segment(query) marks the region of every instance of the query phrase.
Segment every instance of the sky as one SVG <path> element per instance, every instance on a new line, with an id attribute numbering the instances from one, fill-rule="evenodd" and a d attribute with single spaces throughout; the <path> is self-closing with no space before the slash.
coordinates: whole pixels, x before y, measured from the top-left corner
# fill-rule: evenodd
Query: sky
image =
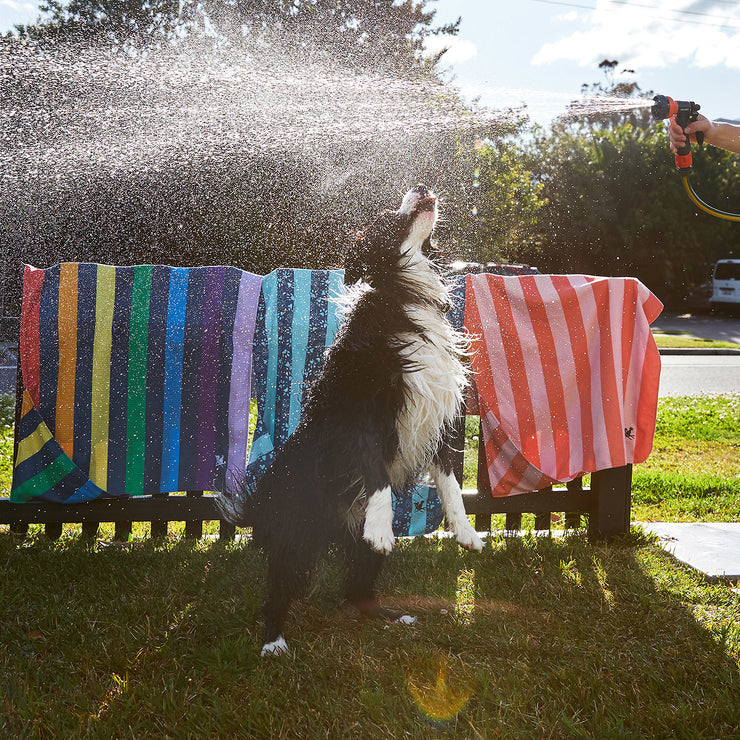
<path id="1" fill-rule="evenodd" d="M 580 96 L 582 83 L 603 82 L 604 76 L 598 65 L 604 59 L 617 60 L 615 81 L 636 81 L 643 91 L 698 102 L 707 117 L 740 120 L 740 3 L 733 0 L 578 0 L 558 2 L 551 0 L 518 0 L 509 3 L 496 0 L 437 0 L 435 21 L 442 23 L 462 18 L 459 34 L 445 56 L 453 80 L 469 98 L 479 97 L 482 104 L 497 108 L 524 102 L 533 120 L 544 124 L 563 110 L 569 101 Z"/>
<path id="2" fill-rule="evenodd" d="M 619 61 L 614 79 L 637 82 L 643 90 L 697 102 L 707 117 L 740 120 L 740 2 L 731 0 L 541 0 L 436 0 L 427 7 L 437 10 L 436 24 L 462 19 L 459 36 L 446 42 L 450 47 L 444 58 L 445 75 L 471 100 L 476 99 L 483 105 L 499 108 L 525 103 L 531 119 L 545 125 L 581 93 L 581 84 L 605 81 L 598 62 L 606 59 Z M 15 23 L 32 23 L 38 15 L 38 3 L 31 0 L 0 0 L 0 33 L 11 29 Z"/>

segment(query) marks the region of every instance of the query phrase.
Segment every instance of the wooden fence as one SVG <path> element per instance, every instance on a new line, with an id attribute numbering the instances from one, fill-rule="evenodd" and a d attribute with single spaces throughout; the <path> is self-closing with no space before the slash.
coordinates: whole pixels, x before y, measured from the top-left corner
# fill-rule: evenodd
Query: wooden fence
<path id="1" fill-rule="evenodd" d="M 492 514 L 504 514 L 506 531 L 521 530 L 523 513 L 534 514 L 534 529 L 543 532 L 549 531 L 553 514 L 562 514 L 565 528 L 578 528 L 586 518 L 590 538 L 597 539 L 624 534 L 629 531 L 631 500 L 631 465 L 597 471 L 591 474 L 590 487 L 584 487 L 581 479 L 573 480 L 564 487 L 505 497 L 492 497 L 482 443 L 479 450 L 477 490 L 465 490 L 465 504 L 467 512 L 475 516 L 475 528 L 483 533 L 491 530 Z M 185 521 L 185 536 L 197 538 L 202 536 L 203 522 L 219 520 L 214 494 L 201 491 L 190 491 L 183 494 L 165 494 L 127 498 L 100 499 L 81 504 L 61 504 L 41 502 L 14 503 L 0 496 L 0 525 L 10 525 L 11 532 L 24 536 L 30 524 L 43 524 L 49 538 L 59 538 L 65 523 L 81 524 L 83 533 L 92 537 L 96 535 L 100 523 L 115 522 L 115 540 L 125 541 L 130 537 L 133 522 L 150 522 L 151 537 L 167 535 L 169 522 Z M 18 342 L 18 319 L 0 318 L 0 341 Z M 458 480 L 462 481 L 464 438 L 464 418 L 457 425 L 456 448 L 460 450 L 455 470 Z M 220 538 L 233 538 L 236 528 L 220 520 Z M 20 414 L 20 370 L 16 390 L 16 429 Z"/>

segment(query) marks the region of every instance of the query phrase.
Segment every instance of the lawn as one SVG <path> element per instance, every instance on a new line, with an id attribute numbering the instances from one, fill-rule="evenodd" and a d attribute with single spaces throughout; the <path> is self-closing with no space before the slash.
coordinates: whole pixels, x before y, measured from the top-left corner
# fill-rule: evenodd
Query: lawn
<path id="1" fill-rule="evenodd" d="M 669 330 L 665 331 L 653 330 L 653 334 L 656 344 L 660 348 L 704 349 L 740 349 L 740 345 L 733 342 L 697 337 L 687 332 Z"/>
<path id="2" fill-rule="evenodd" d="M 416 625 L 406 626 L 362 619 L 341 606 L 341 567 L 332 554 L 320 565 L 308 596 L 295 606 L 287 627 L 289 655 L 260 660 L 260 601 L 265 577 L 264 558 L 244 540 L 228 543 L 172 537 L 151 542 L 141 533 L 126 545 L 83 541 L 71 527 L 55 543 L 34 527 L 23 544 L 0 532 L 0 736 L 11 738 L 429 738 L 730 738 L 740 724 L 740 595 L 726 584 L 712 584 L 676 561 L 639 529 L 611 544 L 591 544 L 580 533 L 566 538 L 493 536 L 480 555 L 464 552 L 448 540 L 418 538 L 402 542 L 389 558 L 380 586 L 383 602 L 418 616 Z M 730 491 L 715 516 L 738 520 L 738 398 L 661 400 L 655 453 L 646 466 L 635 466 L 635 515 L 683 519 L 692 514 L 702 476 L 712 476 Z M 9 459 L 13 439 L 0 418 L 2 465 Z M 2 468 L 0 485 L 7 496 L 8 469 Z"/>
<path id="3" fill-rule="evenodd" d="M 655 439 L 652 453 L 646 462 L 634 466 L 632 481 L 632 521 L 740 521 L 740 396 L 704 396 L 689 398 L 664 398 L 659 400 Z M 468 417 L 466 430 L 465 487 L 475 487 L 477 462 L 478 422 L 476 417 Z M 502 527 L 503 517 L 496 519 Z"/>

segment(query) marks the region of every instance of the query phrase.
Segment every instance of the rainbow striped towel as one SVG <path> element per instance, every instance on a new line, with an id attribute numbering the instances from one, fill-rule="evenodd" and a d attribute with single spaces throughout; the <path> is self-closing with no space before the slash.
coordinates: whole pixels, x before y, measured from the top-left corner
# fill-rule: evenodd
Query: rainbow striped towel
<path id="1" fill-rule="evenodd" d="M 494 495 L 502 496 L 536 490 L 572 479 L 583 473 L 644 461 L 651 451 L 655 425 L 661 359 L 648 326 L 663 310 L 660 301 L 636 279 L 554 275 L 511 277 L 481 274 L 467 276 L 465 326 L 475 339 L 473 360 L 489 475 Z"/>
<path id="2" fill-rule="evenodd" d="M 20 347 L 24 392 L 11 496 L 12 501 L 42 500 L 73 503 L 106 496 L 141 495 L 188 490 L 221 490 L 233 474 L 244 469 L 247 448 L 252 342 L 261 277 L 230 267 L 176 268 L 160 266 L 115 267 L 104 265 L 64 263 L 44 270 L 25 267 Z"/>

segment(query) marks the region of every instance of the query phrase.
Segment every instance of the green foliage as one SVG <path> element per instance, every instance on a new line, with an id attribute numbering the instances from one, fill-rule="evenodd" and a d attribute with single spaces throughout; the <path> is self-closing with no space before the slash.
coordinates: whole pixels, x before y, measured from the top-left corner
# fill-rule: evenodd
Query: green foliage
<path id="1" fill-rule="evenodd" d="M 456 258 L 476 262 L 517 262 L 532 240 L 539 211 L 545 203 L 541 195 L 544 185 L 534 181 L 527 167 L 521 146 L 516 139 L 523 135 L 525 122 L 514 113 L 506 129 L 501 127 L 473 140 L 461 139 L 455 164 L 457 175 L 456 187 L 446 189 L 445 216 L 450 248 Z"/>
<path id="2" fill-rule="evenodd" d="M 687 289 L 706 281 L 717 258 L 734 255 L 737 243 L 732 224 L 695 211 L 675 170 L 663 122 L 641 128 L 625 123 L 609 128 L 555 127 L 549 132 L 539 131 L 534 140 L 529 165 L 547 203 L 538 213 L 538 243 L 528 250 L 527 260 L 550 272 L 637 276 L 666 303 L 677 303 Z M 709 147 L 694 153 L 695 173 L 691 180 L 704 199 L 727 210 L 738 209 L 737 194 L 740 190 L 740 167 L 734 155 Z"/>

